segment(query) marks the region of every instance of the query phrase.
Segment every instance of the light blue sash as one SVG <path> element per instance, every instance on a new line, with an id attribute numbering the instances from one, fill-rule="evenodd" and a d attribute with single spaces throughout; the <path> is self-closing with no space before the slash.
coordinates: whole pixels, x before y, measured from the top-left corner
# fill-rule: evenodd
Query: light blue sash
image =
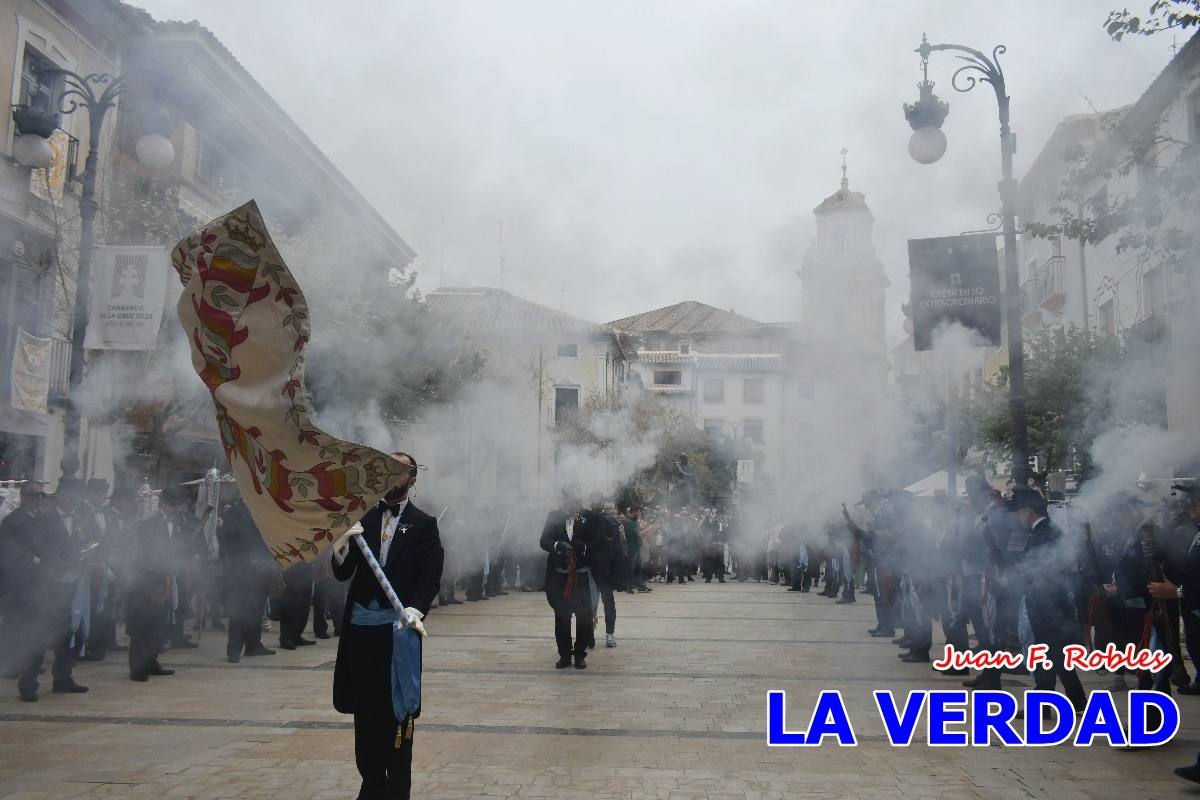
<path id="1" fill-rule="evenodd" d="M 393 647 L 391 671 L 391 689 L 393 710 L 397 720 L 402 722 L 421 707 L 421 638 L 413 629 L 400 627 L 397 612 L 390 607 L 381 608 L 376 600 L 372 600 L 370 606 L 366 607 L 354 602 L 351 611 L 351 621 L 352 625 L 369 627 L 387 625 L 393 626 Z"/>

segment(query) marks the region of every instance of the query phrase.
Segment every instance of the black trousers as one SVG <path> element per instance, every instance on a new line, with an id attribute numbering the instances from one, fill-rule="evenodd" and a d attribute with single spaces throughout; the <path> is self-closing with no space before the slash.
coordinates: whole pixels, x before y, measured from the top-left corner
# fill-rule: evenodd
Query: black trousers
<path id="1" fill-rule="evenodd" d="M 1200 604 L 1197 600 L 1185 597 L 1181 602 L 1181 611 L 1186 650 L 1193 667 L 1197 672 L 1193 679 L 1196 683 L 1200 683 L 1200 615 Z"/>
<path id="2" fill-rule="evenodd" d="M 334 634 L 339 635 L 345 608 L 347 592 L 347 587 L 341 583 L 331 578 L 318 579 L 314 584 L 313 603 L 313 632 L 321 636 L 327 634 L 329 630 L 329 620 L 331 620 Z"/>
<path id="3" fill-rule="evenodd" d="M 616 612 L 614 589 L 612 585 L 599 586 L 602 605 L 603 605 L 606 634 L 610 635 L 615 633 Z"/>
<path id="4" fill-rule="evenodd" d="M 231 655 L 239 655 L 244 651 L 252 651 L 262 646 L 262 617 L 270 587 L 270 576 L 266 574 L 248 573 L 229 573 L 230 584 L 226 593 L 225 604 L 229 617 L 227 637 L 227 653 Z"/>
<path id="5" fill-rule="evenodd" d="M 571 613 L 555 610 L 555 640 L 560 657 L 574 656 L 579 657 L 586 656 L 588 646 L 594 638 L 593 622 L 590 611 Z M 575 639 L 572 645 L 571 624 L 571 616 L 575 617 Z"/>
<path id="6" fill-rule="evenodd" d="M 1064 629 L 1069 609 L 1058 609 L 1036 602 L 1030 602 L 1031 598 L 1026 595 L 1026 608 L 1035 641 L 1048 646 L 1047 658 L 1052 666 L 1048 668 L 1040 668 L 1033 671 L 1035 689 L 1055 691 L 1057 681 L 1062 683 L 1064 693 L 1076 709 L 1082 709 L 1086 704 L 1087 697 L 1076 671 L 1065 669 L 1062 650 L 1065 645 L 1074 643 L 1074 638 Z"/>
<path id="7" fill-rule="evenodd" d="M 280 643 L 286 645 L 299 640 L 307 626 L 312 601 L 313 583 L 311 564 L 299 563 L 285 570 L 284 575 L 285 582 L 280 611 Z"/>
<path id="8" fill-rule="evenodd" d="M 51 624 L 43 630 L 33 626 L 24 626 L 24 634 L 21 638 L 26 644 L 23 657 L 17 662 L 19 668 L 18 691 L 23 694 L 36 694 L 39 686 L 38 678 L 47 648 L 54 651 L 54 662 L 51 670 L 54 684 L 68 684 L 72 682 L 72 672 L 76 656 L 75 649 L 70 646 L 70 610 L 54 614 Z"/>
<path id="9" fill-rule="evenodd" d="M 724 560 L 724 551 L 722 545 L 714 545 L 705 550 L 702 562 L 702 567 L 703 575 L 706 581 L 711 581 L 712 577 L 716 577 L 723 582 L 725 577 Z"/>
<path id="10" fill-rule="evenodd" d="M 139 676 L 144 675 L 157 664 L 157 658 L 170 634 L 167 605 L 147 598 L 144 592 L 131 592 L 127 614 L 128 619 L 126 629 L 130 639 L 128 657 L 131 675 Z"/>
<path id="11" fill-rule="evenodd" d="M 482 563 L 477 563 L 477 569 L 464 573 L 462 577 L 465 595 L 468 600 L 477 599 L 485 596 L 484 585 L 485 580 L 483 567 Z"/>
<path id="12" fill-rule="evenodd" d="M 398 723 L 390 705 L 384 705 L 380 708 L 354 715 L 355 750 L 356 764 L 362 779 L 358 800 L 409 800 L 411 788 L 411 766 L 415 721 L 410 715 L 402 724 Z"/>

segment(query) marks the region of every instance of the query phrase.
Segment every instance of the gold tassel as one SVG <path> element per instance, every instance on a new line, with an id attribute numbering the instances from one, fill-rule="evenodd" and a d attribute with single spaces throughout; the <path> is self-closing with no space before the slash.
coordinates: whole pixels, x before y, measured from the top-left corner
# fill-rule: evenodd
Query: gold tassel
<path id="1" fill-rule="evenodd" d="M 394 743 L 394 748 L 399 749 L 405 741 L 411 742 L 413 739 L 415 724 L 415 718 L 410 714 L 398 727 Z"/>

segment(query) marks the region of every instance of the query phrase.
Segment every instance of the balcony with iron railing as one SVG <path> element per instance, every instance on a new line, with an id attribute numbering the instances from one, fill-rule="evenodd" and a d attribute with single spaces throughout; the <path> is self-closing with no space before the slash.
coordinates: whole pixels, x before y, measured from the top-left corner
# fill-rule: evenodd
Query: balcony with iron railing
<path id="1" fill-rule="evenodd" d="M 1124 332 L 1125 347 L 1129 350 L 1144 350 L 1169 344 L 1171 337 L 1170 317 L 1165 309 L 1152 311 L 1141 320 L 1130 325 Z"/>
<path id="2" fill-rule="evenodd" d="M 1020 288 L 1021 296 L 1021 303 L 1022 325 L 1026 327 L 1038 327 L 1041 323 L 1041 311 L 1039 303 L 1039 292 L 1037 276 L 1022 283 Z"/>
<path id="3" fill-rule="evenodd" d="M 1059 311 L 1065 303 L 1066 295 L 1063 277 L 1064 256 L 1053 256 L 1038 270 L 1036 275 L 1038 304 L 1040 308 L 1050 311 Z"/>

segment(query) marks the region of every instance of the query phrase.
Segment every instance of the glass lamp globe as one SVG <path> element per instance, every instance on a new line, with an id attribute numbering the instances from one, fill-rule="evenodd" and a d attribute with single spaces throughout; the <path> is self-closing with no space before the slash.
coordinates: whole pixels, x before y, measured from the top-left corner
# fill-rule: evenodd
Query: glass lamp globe
<path id="1" fill-rule="evenodd" d="M 925 127 L 915 130 L 910 139 L 908 149 L 911 157 L 920 164 L 931 164 L 939 160 L 944 154 L 947 148 L 947 140 L 945 135 L 939 128 L 931 127 Z"/>
<path id="2" fill-rule="evenodd" d="M 137 143 L 135 149 L 138 160 L 144 165 L 152 169 L 162 169 L 173 163 L 175 156 L 175 148 L 169 139 L 159 133 L 150 133 L 141 137 Z"/>
<path id="3" fill-rule="evenodd" d="M 35 168 L 48 168 L 54 161 L 54 152 L 48 140 L 40 135 L 27 133 L 17 137 L 13 143 L 12 156 L 23 166 Z"/>

